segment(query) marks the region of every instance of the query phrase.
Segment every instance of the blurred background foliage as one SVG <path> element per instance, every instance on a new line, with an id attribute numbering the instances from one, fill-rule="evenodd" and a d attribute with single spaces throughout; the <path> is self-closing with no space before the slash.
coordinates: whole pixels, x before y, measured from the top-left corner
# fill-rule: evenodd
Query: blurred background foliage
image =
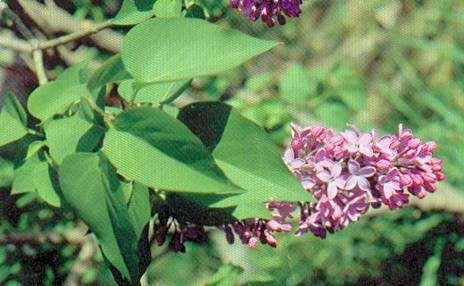
<path id="1" fill-rule="evenodd" d="M 277 39 L 283 44 L 242 67 L 216 77 L 197 79 L 176 104 L 199 100 L 222 100 L 238 108 L 243 114 L 268 130 L 278 145 L 285 146 L 290 135 L 288 124 L 294 122 L 305 125 L 322 123 L 335 129 L 344 129 L 347 123 L 353 123 L 363 129 L 375 128 L 382 132 L 396 132 L 399 123 L 403 123 L 424 140 L 436 140 L 439 145 L 439 157 L 443 159 L 448 183 L 461 192 L 464 181 L 464 28 L 464 2 L 460 0 L 304 0 L 302 17 L 288 21 L 286 25 L 270 29 L 261 23 L 251 23 L 236 11 L 229 9 L 227 1 L 203 0 L 187 1 L 188 13 L 208 16 L 210 20 L 262 38 Z M 188 244 L 186 254 L 165 253 L 163 249 L 153 249 L 155 259 L 149 269 L 143 283 L 158 285 L 431 285 L 464 285 L 464 238 L 462 213 L 408 208 L 399 211 L 370 214 L 346 229 L 322 241 L 308 234 L 302 237 L 281 236 L 277 249 L 260 246 L 256 251 L 239 244 L 228 245 L 220 232 L 213 232 L 207 245 Z M 32 195 L 10 196 L 8 190 L 0 189 L 0 233 L 23 233 L 25 242 L 15 244 L 0 240 L 0 285 L 49 285 L 65 283 L 73 267 L 85 254 L 79 248 L 79 242 L 69 243 L 71 234 L 79 225 L 71 214 L 63 214 L 40 203 Z M 27 68 L 27 60 L 0 47 L 0 94 L 11 88 L 23 99 L 37 84 L 33 75 Z M 114 16 L 121 2 L 108 0 L 60 0 L 55 3 L 75 18 L 99 22 Z M 47 69 L 56 75 L 71 61 L 90 59 L 95 66 L 111 54 L 108 50 L 98 48 L 90 41 L 82 41 L 69 47 L 72 57 L 46 56 Z M 80 281 L 83 285 L 111 284 L 111 278 L 100 256 L 87 259 Z M 28 235 L 37 237 L 36 233 L 61 233 L 62 237 L 27 243 Z M 7 1 L 12 8 L 21 10 L 19 1 Z M 6 18 L 0 18 L 0 37 L 7 22 Z"/>

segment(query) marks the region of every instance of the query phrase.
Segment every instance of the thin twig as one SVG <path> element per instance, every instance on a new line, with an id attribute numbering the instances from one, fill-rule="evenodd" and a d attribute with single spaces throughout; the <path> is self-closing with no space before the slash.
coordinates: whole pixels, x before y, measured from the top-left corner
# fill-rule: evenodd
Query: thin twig
<path id="1" fill-rule="evenodd" d="M 62 233 L 56 232 L 36 232 L 28 233 L 12 232 L 8 233 L 8 232 L 0 234 L 0 245 L 10 244 L 19 246 L 27 244 L 30 245 L 42 245 L 46 243 L 50 243 L 56 245 L 65 245 L 69 244 L 73 245 L 78 246 L 84 243 L 87 238 L 84 236 L 87 228 L 81 228 L 77 227 L 79 228 L 69 230 Z"/>
<path id="2" fill-rule="evenodd" d="M 15 37 L 5 35 L 1 35 L 0 40 L 0 46 L 2 46 L 6 48 L 11 50 L 25 53 L 29 53 L 33 51 L 30 45 L 27 41 L 21 40 Z"/>
<path id="3" fill-rule="evenodd" d="M 90 27 L 86 30 L 76 32 L 53 39 L 44 42 L 40 42 L 38 45 L 38 49 L 44 50 L 45 49 L 51 48 L 65 44 L 69 42 L 73 41 L 89 36 L 109 27 L 112 25 L 111 21 L 107 21 L 105 22 L 100 24 L 89 26 Z"/>
<path id="4" fill-rule="evenodd" d="M 43 54 L 41 49 L 35 48 L 32 52 L 33 62 L 34 60 L 35 71 L 40 85 L 45 85 L 48 81 L 43 61 Z M 38 45 L 33 43 L 32 42 L 31 46 L 36 45 Z"/>
<path id="5" fill-rule="evenodd" d="M 105 23 L 101 24 L 97 24 L 89 20 L 80 20 L 76 19 L 65 10 L 57 6 L 51 1 L 46 1 L 46 4 L 29 0 L 18 0 L 18 2 L 26 13 L 44 30 L 52 32 L 60 32 L 73 33 L 92 30 L 96 26 L 104 25 Z M 122 34 L 110 29 L 100 29 L 99 32 L 87 35 L 94 41 L 96 45 L 102 48 L 113 52 L 117 52 L 121 49 L 122 43 Z"/>

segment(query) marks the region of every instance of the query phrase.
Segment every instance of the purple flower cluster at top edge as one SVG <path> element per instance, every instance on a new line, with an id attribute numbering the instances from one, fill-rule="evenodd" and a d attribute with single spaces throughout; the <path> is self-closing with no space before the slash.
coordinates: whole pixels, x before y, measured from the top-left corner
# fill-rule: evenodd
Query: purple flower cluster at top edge
<path id="1" fill-rule="evenodd" d="M 442 161 L 432 156 L 437 146 L 435 142 L 423 142 L 419 139 L 413 137 L 411 130 L 403 129 L 401 124 L 397 135 L 378 136 L 375 131 L 361 132 L 354 127 L 341 133 L 336 133 L 329 129 L 319 126 L 303 128 L 293 124 L 291 146 L 285 151 L 284 160 L 306 189 L 313 194 L 317 202 L 300 204 L 301 217 L 297 235 L 310 231 L 317 236 L 324 238 L 327 231 L 332 232 L 342 229 L 350 223 L 358 220 L 370 207 L 379 207 L 383 204 L 393 210 L 401 207 L 409 202 L 409 193 L 421 199 L 428 193 L 436 191 L 436 182 L 445 179 L 442 169 Z"/>
<path id="2" fill-rule="evenodd" d="M 274 26 L 276 22 L 282 25 L 286 23 L 285 15 L 289 17 L 297 17 L 300 15 L 301 11 L 300 5 L 302 4 L 302 0 L 231 0 L 230 4 L 232 8 L 238 9 L 247 17 L 252 21 L 255 21 L 260 18 L 270 27 Z"/>

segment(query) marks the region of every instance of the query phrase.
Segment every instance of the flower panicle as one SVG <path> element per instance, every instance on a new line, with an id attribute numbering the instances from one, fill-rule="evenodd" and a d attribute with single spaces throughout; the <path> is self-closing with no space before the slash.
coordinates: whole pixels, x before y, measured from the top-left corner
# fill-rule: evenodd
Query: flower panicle
<path id="1" fill-rule="evenodd" d="M 433 153 L 437 146 L 436 142 L 423 142 L 419 139 L 414 137 L 411 130 L 405 129 L 400 125 L 397 134 L 393 135 L 379 136 L 374 130 L 369 132 L 362 132 L 353 126 L 341 133 L 336 133 L 332 130 L 321 126 L 309 127 L 301 127 L 293 124 L 291 144 L 284 154 L 284 161 L 306 189 L 314 196 L 317 202 L 300 204 L 301 214 L 297 235 L 310 231 L 317 236 L 324 238 L 327 231 L 332 232 L 342 229 L 350 223 L 357 221 L 370 207 L 378 208 L 382 205 L 386 205 L 392 210 L 402 207 L 409 202 L 410 195 L 422 198 L 437 189 L 436 183 L 445 179 L 442 167 L 442 161 L 434 157 Z"/>

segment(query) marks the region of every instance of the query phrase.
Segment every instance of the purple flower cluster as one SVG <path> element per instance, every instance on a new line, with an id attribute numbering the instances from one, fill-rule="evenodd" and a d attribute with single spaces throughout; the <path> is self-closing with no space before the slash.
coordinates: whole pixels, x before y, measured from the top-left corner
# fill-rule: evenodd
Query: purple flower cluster
<path id="1" fill-rule="evenodd" d="M 300 5 L 302 4 L 302 0 L 231 0 L 230 4 L 232 8 L 238 9 L 247 17 L 251 20 L 255 21 L 260 18 L 270 27 L 274 26 L 276 22 L 282 25 L 286 23 L 285 16 L 292 17 L 297 17 L 300 15 L 301 11 Z"/>
<path id="2" fill-rule="evenodd" d="M 300 203 L 301 216 L 297 235 L 310 231 L 321 238 L 326 237 L 326 231 L 333 232 L 344 228 L 351 222 L 357 221 L 370 207 L 379 207 L 383 204 L 392 209 L 400 208 L 409 202 L 409 193 L 422 199 L 428 192 L 436 191 L 436 182 L 444 180 L 441 160 L 433 157 L 433 152 L 437 146 L 435 142 L 421 142 L 419 138 L 414 138 L 410 130 L 405 129 L 400 125 L 398 135 L 378 136 L 374 130 L 366 133 L 361 132 L 354 127 L 341 133 L 335 133 L 330 129 L 319 126 L 303 128 L 293 124 L 291 146 L 285 151 L 284 160 L 303 185 L 316 199 L 315 203 Z"/>

